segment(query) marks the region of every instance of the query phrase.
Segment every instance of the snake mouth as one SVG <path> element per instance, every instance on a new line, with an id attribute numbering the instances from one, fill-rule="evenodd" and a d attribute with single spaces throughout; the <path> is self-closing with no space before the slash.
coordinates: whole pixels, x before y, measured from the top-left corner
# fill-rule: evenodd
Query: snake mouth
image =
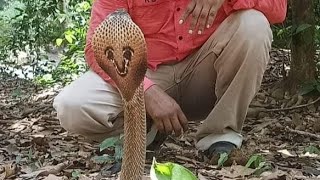
<path id="1" fill-rule="evenodd" d="M 121 67 L 115 59 L 114 55 L 114 51 L 112 47 L 107 47 L 105 51 L 105 53 L 109 61 L 111 61 L 111 62 L 115 68 L 116 72 L 121 76 L 123 76 L 127 75 L 129 67 L 130 62 L 134 52 L 131 47 L 128 46 L 124 47 L 123 48 L 123 53 L 122 51 L 123 58 L 121 63 L 122 63 Z"/>
<path id="2" fill-rule="evenodd" d="M 117 72 L 120 76 L 125 76 L 128 72 L 129 60 L 124 58 L 122 62 L 122 68 L 120 68 L 117 62 L 113 59 L 111 61 L 113 64 Z"/>

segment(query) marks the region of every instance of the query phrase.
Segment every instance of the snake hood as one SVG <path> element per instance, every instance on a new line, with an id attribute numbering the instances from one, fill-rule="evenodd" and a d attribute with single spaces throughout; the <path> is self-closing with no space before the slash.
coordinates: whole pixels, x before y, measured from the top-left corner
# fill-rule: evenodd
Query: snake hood
<path id="1" fill-rule="evenodd" d="M 123 9 L 119 9 L 108 15 L 104 21 L 97 27 L 93 36 L 92 41 L 93 48 L 96 60 L 99 65 L 111 78 L 119 89 L 121 89 L 121 94 L 123 98 L 129 101 L 132 97 L 136 88 L 140 85 L 144 78 L 147 67 L 147 62 L 146 43 L 142 31 L 132 20 L 129 14 Z"/>

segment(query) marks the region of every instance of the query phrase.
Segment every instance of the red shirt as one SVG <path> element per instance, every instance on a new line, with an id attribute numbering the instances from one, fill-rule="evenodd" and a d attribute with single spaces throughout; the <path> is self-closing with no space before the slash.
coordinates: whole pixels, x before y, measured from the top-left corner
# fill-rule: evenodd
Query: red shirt
<path id="1" fill-rule="evenodd" d="M 271 24 L 283 22 L 286 16 L 287 6 L 287 0 L 226 0 L 217 13 L 215 20 L 212 26 L 204 31 L 201 35 L 194 33 L 191 36 L 188 32 L 189 28 L 189 22 L 187 21 L 182 26 L 178 23 L 182 14 L 190 1 L 191 0 L 95 0 L 92 8 L 92 12 L 90 22 L 90 26 L 87 35 L 85 54 L 86 61 L 92 70 L 94 71 L 106 81 L 114 85 L 113 81 L 110 78 L 98 65 L 95 60 L 91 44 L 91 39 L 95 29 L 106 17 L 110 13 L 119 8 L 126 8 L 134 22 L 139 26 L 144 33 L 147 45 L 148 55 L 148 67 L 153 70 L 156 70 L 158 65 L 162 63 L 175 62 L 181 61 L 187 56 L 200 47 L 211 35 L 224 20 L 232 13 L 239 10 L 252 8 L 262 12 L 267 18 Z M 148 89 L 153 83 L 149 79 L 145 78 L 144 83 L 144 90 Z"/>

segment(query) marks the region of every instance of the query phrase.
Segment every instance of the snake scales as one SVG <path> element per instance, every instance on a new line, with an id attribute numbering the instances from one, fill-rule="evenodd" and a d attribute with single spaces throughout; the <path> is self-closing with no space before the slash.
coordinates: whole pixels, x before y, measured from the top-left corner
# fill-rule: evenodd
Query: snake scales
<path id="1" fill-rule="evenodd" d="M 147 69 L 146 44 L 142 31 L 132 20 L 128 13 L 124 9 L 119 9 L 109 15 L 97 28 L 94 33 L 92 40 L 93 49 L 97 63 L 111 78 L 115 83 L 122 97 L 124 109 L 124 142 L 122 163 L 120 177 L 121 180 L 141 180 L 143 174 L 145 161 L 146 147 L 146 117 L 143 87 L 143 80 Z"/>

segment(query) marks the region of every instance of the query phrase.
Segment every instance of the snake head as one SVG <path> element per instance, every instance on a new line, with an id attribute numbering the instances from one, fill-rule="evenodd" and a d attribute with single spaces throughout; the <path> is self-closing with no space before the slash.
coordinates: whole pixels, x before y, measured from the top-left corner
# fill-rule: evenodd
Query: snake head
<path id="1" fill-rule="evenodd" d="M 147 58 L 146 43 L 141 29 L 134 23 L 129 15 L 125 10 L 119 9 L 109 15 L 97 28 L 94 33 L 92 40 L 92 45 L 95 57 L 98 64 L 110 77 L 115 83 L 123 98 L 128 101 L 130 100 L 137 89 L 143 81 L 147 68 Z"/>

